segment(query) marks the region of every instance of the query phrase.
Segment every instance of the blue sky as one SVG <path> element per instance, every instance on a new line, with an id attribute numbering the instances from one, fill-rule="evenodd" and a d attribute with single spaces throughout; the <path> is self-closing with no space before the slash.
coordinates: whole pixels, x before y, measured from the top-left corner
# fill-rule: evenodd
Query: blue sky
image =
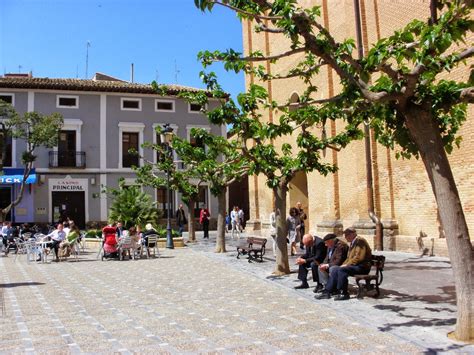
<path id="1" fill-rule="evenodd" d="M 232 11 L 217 7 L 210 13 L 201 13 L 194 5 L 194 0 L 0 0 L 0 74 L 20 71 L 24 73 L 32 71 L 34 77 L 86 78 L 86 45 L 90 42 L 88 66 L 89 79 L 96 72 L 101 72 L 126 80 L 130 80 L 130 64 L 134 63 L 135 82 L 148 83 L 154 80 L 167 84 L 176 83 L 176 67 L 178 84 L 196 87 L 203 87 L 198 75 L 202 67 L 195 57 L 199 51 L 232 48 L 242 52 L 242 36 L 241 23 Z M 218 75 L 223 88 L 233 96 L 244 90 L 244 76 L 226 72 L 220 67 L 212 68 Z"/>

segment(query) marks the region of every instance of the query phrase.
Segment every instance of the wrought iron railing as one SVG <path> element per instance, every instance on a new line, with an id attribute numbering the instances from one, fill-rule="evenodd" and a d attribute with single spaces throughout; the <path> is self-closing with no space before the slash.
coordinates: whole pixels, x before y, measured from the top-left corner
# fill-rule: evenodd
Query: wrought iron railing
<path id="1" fill-rule="evenodd" d="M 127 168 L 129 168 L 133 166 L 139 166 L 139 156 L 136 154 L 124 154 L 122 158 L 122 167 Z"/>
<path id="2" fill-rule="evenodd" d="M 64 167 L 79 168 L 86 168 L 86 156 L 85 152 L 79 151 L 67 151 L 63 152 L 59 151 L 49 151 L 49 168 L 60 168 Z"/>

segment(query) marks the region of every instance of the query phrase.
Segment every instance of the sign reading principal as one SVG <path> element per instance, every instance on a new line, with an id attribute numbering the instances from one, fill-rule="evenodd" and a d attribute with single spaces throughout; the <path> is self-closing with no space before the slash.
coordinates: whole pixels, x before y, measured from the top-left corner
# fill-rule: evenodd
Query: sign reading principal
<path id="1" fill-rule="evenodd" d="M 71 178 L 68 176 L 63 179 L 49 179 L 49 187 L 50 191 L 55 192 L 68 192 L 83 191 L 87 191 L 87 187 L 88 179 L 77 179 Z"/>
<path id="2" fill-rule="evenodd" d="M 77 181 L 73 180 L 68 181 L 66 180 L 62 180 L 57 183 L 52 185 L 52 191 L 84 191 L 84 186 Z"/>

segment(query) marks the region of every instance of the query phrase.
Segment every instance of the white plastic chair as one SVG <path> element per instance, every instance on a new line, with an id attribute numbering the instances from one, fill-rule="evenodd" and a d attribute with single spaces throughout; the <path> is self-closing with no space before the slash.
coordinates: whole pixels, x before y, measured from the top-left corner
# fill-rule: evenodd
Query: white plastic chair
<path id="1" fill-rule="evenodd" d="M 147 236 L 147 243 L 144 244 L 142 248 L 142 255 L 144 251 L 147 258 L 150 256 L 150 251 L 153 250 L 153 255 L 154 257 L 158 257 L 160 256 L 158 246 L 158 235 L 156 234 L 152 234 Z M 154 244 L 154 246 L 150 247 L 149 244 Z"/>
<path id="2" fill-rule="evenodd" d="M 132 239 L 131 236 L 127 235 L 126 236 L 122 236 L 119 241 L 118 249 L 119 251 L 119 260 L 123 260 L 124 256 L 123 257 L 124 252 L 128 252 L 130 258 L 134 259 L 134 255 Z"/>
<path id="3" fill-rule="evenodd" d="M 39 256 L 41 257 L 42 252 L 41 247 L 37 244 L 35 239 L 31 238 L 25 242 L 27 260 L 28 264 L 31 261 L 37 261 Z"/>

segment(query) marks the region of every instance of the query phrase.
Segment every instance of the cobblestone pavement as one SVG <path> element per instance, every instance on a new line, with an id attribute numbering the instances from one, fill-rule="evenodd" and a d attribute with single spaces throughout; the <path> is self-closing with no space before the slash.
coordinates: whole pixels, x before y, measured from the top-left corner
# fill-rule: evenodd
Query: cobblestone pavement
<path id="1" fill-rule="evenodd" d="M 312 289 L 294 291 L 296 295 L 335 311 L 341 316 L 356 317 L 361 323 L 395 336 L 420 347 L 427 353 L 456 352 L 474 354 L 474 346 L 459 342 L 454 342 L 446 336 L 453 330 L 456 320 L 456 305 L 454 285 L 452 281 L 452 271 L 448 257 L 421 257 L 413 253 L 393 252 L 383 251 L 386 258 L 384 277 L 380 298 L 365 297 L 362 301 L 355 298 L 356 288 L 350 286 L 353 295 L 350 301 L 336 302 L 332 300 L 315 300 Z M 198 238 L 198 243 L 189 245 L 193 250 L 205 253 L 208 257 L 225 263 L 235 269 L 241 270 L 274 285 L 290 290 L 300 283 L 297 279 L 297 267 L 294 262 L 297 256 L 289 257 L 292 274 L 275 278 L 271 274 L 274 268 L 274 258 L 271 247 L 272 241 L 268 243 L 263 263 L 249 263 L 241 259 L 236 259 L 237 252 L 235 247 L 240 241 L 232 240 L 227 236 L 227 253 L 221 254 L 214 253 L 215 233 L 208 242 Z M 308 274 L 310 285 L 315 285 L 310 281 L 311 273 Z"/>
<path id="2" fill-rule="evenodd" d="M 106 261 L 102 262 L 95 259 L 95 251 L 80 257 L 79 261 L 46 264 L 26 263 L 25 256 L 0 258 L 0 291 L 4 294 L 5 312 L 0 314 L 0 352 L 5 353 L 138 353 L 256 353 L 312 352 L 317 353 L 365 352 L 380 353 L 420 353 L 430 349 L 422 342 L 415 342 L 388 329 L 384 330 L 369 322 L 359 312 L 348 312 L 347 308 L 361 302 L 353 299 L 336 308 L 328 302 L 317 302 L 307 293 L 293 291 L 291 277 L 271 280 L 261 267 L 269 268 L 272 263 L 250 264 L 243 260 L 236 261 L 231 252 L 221 256 L 210 252 L 213 244 L 200 242 L 189 248 L 162 251 L 162 258 L 146 260 Z M 468 347 L 459 350 L 469 352 Z"/>

